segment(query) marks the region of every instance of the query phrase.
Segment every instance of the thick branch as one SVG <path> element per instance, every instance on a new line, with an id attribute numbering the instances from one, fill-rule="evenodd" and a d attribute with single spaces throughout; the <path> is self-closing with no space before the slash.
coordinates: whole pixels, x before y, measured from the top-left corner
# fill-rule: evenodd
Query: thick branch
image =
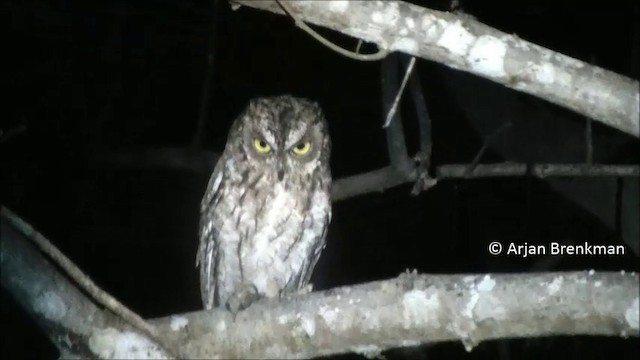
<path id="1" fill-rule="evenodd" d="M 400 1 L 309 1 L 291 0 L 286 3 L 303 20 L 335 30 L 354 37 L 378 44 L 383 49 L 402 52 L 436 62 L 492 80 L 510 88 L 534 95 L 592 118 L 636 137 L 640 136 L 640 124 L 639 85 L 637 81 L 558 53 L 489 27 L 468 16 L 431 10 Z M 232 0 L 235 3 L 280 14 L 285 14 L 275 1 Z"/>
<path id="2" fill-rule="evenodd" d="M 85 358 L 172 358 L 160 346 L 110 314 L 100 309 L 73 284 L 42 256 L 27 238 L 32 235 L 25 233 L 25 228 L 16 226 L 11 213 L 2 207 L 0 229 L 0 269 L 2 285 L 15 299 L 44 329 L 62 354 L 72 354 Z"/>
<path id="3" fill-rule="evenodd" d="M 197 357 L 248 358 L 261 357 L 278 358 L 285 357 L 302 358 L 348 352 L 372 354 L 389 348 L 452 340 L 462 340 L 469 350 L 483 340 L 502 338 L 586 334 L 591 335 L 638 336 L 638 274 L 572 272 L 564 273 L 478 275 L 426 275 L 404 274 L 395 279 L 380 281 L 289 298 L 282 301 L 272 300 L 259 302 L 238 315 L 235 324 L 224 311 L 199 312 L 157 320 L 155 325 L 169 336 L 179 336 L 188 353 Z M 169 325 L 182 324 L 180 330 Z"/>
<path id="4" fill-rule="evenodd" d="M 462 340 L 469 349 L 482 340 L 502 338 L 545 336 L 561 334 L 573 335 L 638 336 L 639 277 L 636 273 L 591 272 L 479 275 L 428 275 L 404 274 L 394 279 L 278 299 L 261 300 L 237 315 L 236 320 L 224 309 L 196 312 L 152 320 L 165 344 L 180 344 L 177 352 L 187 358 L 257 358 L 309 357 L 354 351 L 370 355 L 388 348 L 451 340 Z M 116 321 L 99 310 L 54 267 L 48 264 L 19 230 L 6 220 L 3 212 L 1 254 L 2 286 L 45 327 L 57 343 L 68 343 L 62 349 L 73 349 L 67 352 L 98 355 L 103 358 L 159 358 L 167 356 L 159 351 L 159 347 L 136 332 L 123 330 Z"/>

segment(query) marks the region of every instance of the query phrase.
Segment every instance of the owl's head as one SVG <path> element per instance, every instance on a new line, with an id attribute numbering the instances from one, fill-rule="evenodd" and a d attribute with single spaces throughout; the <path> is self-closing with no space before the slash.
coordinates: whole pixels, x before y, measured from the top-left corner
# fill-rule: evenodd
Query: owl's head
<path id="1" fill-rule="evenodd" d="M 317 103 L 301 98 L 284 95 L 274 97 L 258 98 L 251 100 L 248 106 L 234 123 L 230 132 L 227 147 L 233 142 L 237 147 L 232 152 L 242 154 L 242 160 L 248 162 L 253 169 L 263 171 L 274 180 L 298 178 L 303 175 L 313 173 L 319 168 L 328 170 L 330 151 L 330 141 L 327 124 L 322 111 Z"/>

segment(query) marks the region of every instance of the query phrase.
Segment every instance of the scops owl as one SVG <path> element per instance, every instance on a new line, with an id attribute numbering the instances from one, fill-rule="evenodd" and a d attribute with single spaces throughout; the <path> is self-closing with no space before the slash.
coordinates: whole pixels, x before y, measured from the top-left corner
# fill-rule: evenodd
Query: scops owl
<path id="1" fill-rule="evenodd" d="M 273 97 L 253 99 L 231 126 L 224 151 L 214 169 L 201 203 L 200 240 L 196 263 L 200 268 L 200 281 L 203 304 L 206 309 L 223 305 L 236 313 L 260 297 L 273 297 L 285 292 L 292 292 L 306 285 L 325 245 L 325 238 L 331 215 L 330 193 L 331 181 L 329 162 L 331 144 L 326 121 L 320 108 L 315 102 L 285 95 Z"/>

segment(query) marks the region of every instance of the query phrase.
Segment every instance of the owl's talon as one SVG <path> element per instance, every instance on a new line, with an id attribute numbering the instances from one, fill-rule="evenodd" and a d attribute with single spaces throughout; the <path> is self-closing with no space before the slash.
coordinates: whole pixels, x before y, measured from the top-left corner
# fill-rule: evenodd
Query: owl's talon
<path id="1" fill-rule="evenodd" d="M 254 302 L 260 298 L 257 288 L 252 284 L 243 286 L 230 297 L 226 304 L 227 309 L 233 314 L 235 319 L 237 313 L 247 308 Z"/>
<path id="2" fill-rule="evenodd" d="M 311 283 L 309 283 L 304 286 L 296 291 L 296 294 L 299 295 L 304 295 L 312 292 L 313 290 L 313 284 Z"/>
<path id="3" fill-rule="evenodd" d="M 313 284 L 309 283 L 299 289 L 290 291 L 281 291 L 278 295 L 279 300 L 285 300 L 289 298 L 291 296 L 296 296 L 305 295 L 313 291 Z"/>

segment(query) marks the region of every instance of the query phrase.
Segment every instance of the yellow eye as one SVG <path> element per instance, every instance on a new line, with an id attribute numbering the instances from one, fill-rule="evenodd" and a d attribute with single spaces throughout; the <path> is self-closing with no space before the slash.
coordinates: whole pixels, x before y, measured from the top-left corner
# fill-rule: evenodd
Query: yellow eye
<path id="1" fill-rule="evenodd" d="M 293 153 L 297 155 L 304 155 L 308 153 L 311 148 L 311 146 L 310 142 L 306 141 L 307 142 L 303 142 L 299 143 L 293 147 Z"/>
<path id="2" fill-rule="evenodd" d="M 254 138 L 253 143 L 254 146 L 256 150 L 260 153 L 266 154 L 267 153 L 271 150 L 271 146 L 265 141 L 261 139 L 257 138 Z"/>

